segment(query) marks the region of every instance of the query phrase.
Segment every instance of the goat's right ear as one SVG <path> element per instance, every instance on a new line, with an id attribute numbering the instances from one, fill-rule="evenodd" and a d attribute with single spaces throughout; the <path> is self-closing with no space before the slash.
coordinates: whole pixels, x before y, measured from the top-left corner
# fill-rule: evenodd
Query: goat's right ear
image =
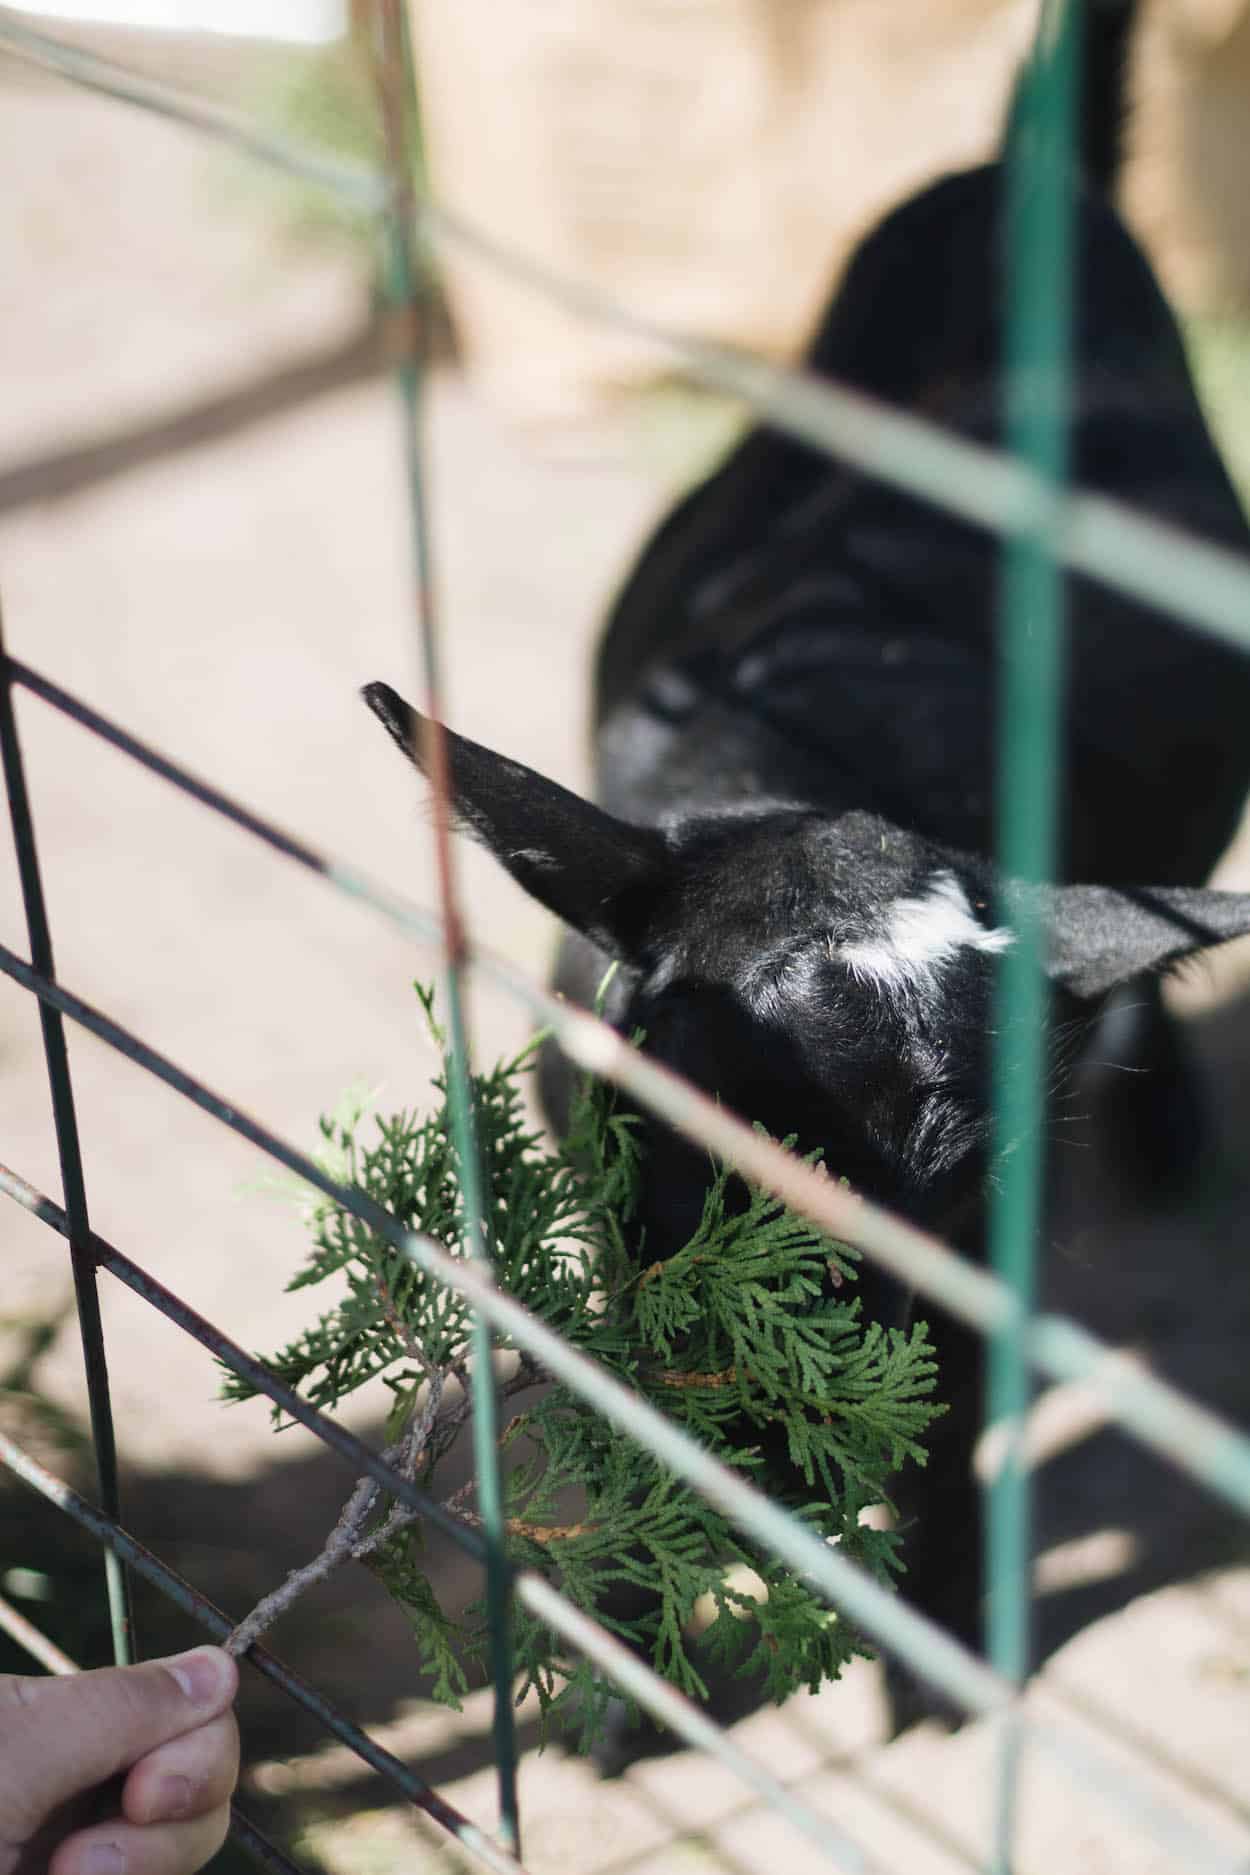
<path id="1" fill-rule="evenodd" d="M 1082 998 L 1097 999 L 1138 975 L 1159 971 L 1203 949 L 1250 933 L 1250 894 L 1207 888 L 1173 887 L 1110 887 L 1087 884 L 1046 886 L 1042 895 L 1049 940 L 1049 973 L 1052 979 Z"/>
<path id="2" fill-rule="evenodd" d="M 529 894 L 612 956 L 631 962 L 645 927 L 646 911 L 669 866 L 666 844 L 660 832 L 630 825 L 524 766 L 444 729 L 447 752 L 452 810 L 456 820 L 487 847 Z M 364 700 L 415 766 L 426 774 L 429 722 L 383 683 L 371 683 L 362 692 Z"/>

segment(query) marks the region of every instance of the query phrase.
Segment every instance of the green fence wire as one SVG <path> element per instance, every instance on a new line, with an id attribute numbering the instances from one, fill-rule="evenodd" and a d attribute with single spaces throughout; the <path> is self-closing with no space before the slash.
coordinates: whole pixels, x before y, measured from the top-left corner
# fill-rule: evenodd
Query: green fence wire
<path id="1" fill-rule="evenodd" d="M 402 405 L 417 625 L 423 675 L 426 750 L 422 751 L 433 783 L 435 850 L 444 928 L 444 996 L 449 1036 L 448 1103 L 471 1255 L 489 1272 L 493 1252 L 486 1235 L 491 1207 L 484 1200 L 484 1176 L 475 1131 L 462 981 L 466 958 L 450 828 L 448 756 L 443 726 L 441 648 L 434 607 L 434 582 L 422 437 L 423 347 L 421 332 L 414 329 L 395 370 Z M 479 1510 L 487 1540 L 486 1591 L 490 1662 L 494 1687 L 494 1738 L 498 1770 L 501 1837 L 510 1848 L 519 1849 L 509 1601 L 505 1568 L 505 1515 L 499 1453 L 499 1412 L 489 1323 L 478 1313 L 472 1327 L 472 1435 Z M 421 316 L 422 301 L 417 253 L 414 187 L 410 157 L 417 114 L 417 94 L 405 0 L 376 0 L 373 52 L 390 187 L 386 219 L 387 287 L 393 305 L 413 322 Z"/>
<path id="2" fill-rule="evenodd" d="M 121 730 L 47 678 L 6 655 L 0 642 L 0 736 L 31 948 L 29 963 L 0 946 L 0 969 L 39 999 L 62 1165 L 63 1208 L 0 1167 L 0 1188 L 69 1240 L 77 1281 L 102 1499 L 96 1510 L 4 1440 L 0 1460 L 98 1535 L 110 1557 L 115 1656 L 129 1657 L 121 1558 L 222 1634 L 230 1624 L 122 1529 L 94 1272 L 101 1267 L 163 1311 L 395 1496 L 437 1523 L 447 1516 L 375 1453 L 285 1389 L 225 1336 L 89 1229 L 61 1021 L 67 1015 L 352 1211 L 477 1308 L 477 1456 L 483 1508 L 498 1500 L 490 1328 L 506 1333 L 810 1581 L 864 1629 L 967 1709 L 1001 1717 L 992 1875 L 1008 1872 L 1021 1743 L 1053 1753 L 1076 1778 L 1132 1807 L 1188 1867 L 1235 1875 L 1229 1855 L 1111 1758 L 1018 1708 L 1028 1671 L 1029 1565 L 1027 1483 L 1010 1439 L 993 1488 L 989 1532 L 991 1607 L 988 1665 L 854 1568 L 493 1287 L 487 1243 L 468 1266 L 395 1221 L 56 980 L 10 690 L 21 685 L 174 785 L 445 955 L 457 1066 L 450 1086 L 463 1177 L 480 1179 L 469 1111 L 460 974 L 472 962 L 539 1013 L 572 1060 L 615 1081 L 651 1109 L 990 1337 L 991 1416 L 1020 1432 L 1032 1372 L 1097 1382 L 1114 1419 L 1250 1515 L 1250 1439 L 1064 1320 L 1034 1314 L 1031 1260 L 1038 1178 L 1026 1155 L 1012 1155 L 995 1219 L 995 1273 L 974 1269 L 925 1233 L 820 1178 L 589 1016 L 561 1004 L 465 938 L 447 838 L 446 768 L 437 737 L 428 755 L 435 792 L 441 910 L 430 913 L 288 834 Z M 0 46 L 86 86 L 213 136 L 374 211 L 386 235 L 389 291 L 415 340 L 395 370 L 405 413 L 416 600 L 427 708 L 441 714 L 420 427 L 422 382 L 414 244 L 419 232 L 466 249 L 587 316 L 626 325 L 678 357 L 696 378 L 734 392 L 780 428 L 1008 537 L 1002 707 L 1008 732 L 1003 774 L 1006 871 L 1018 878 L 1045 878 L 1049 863 L 1063 565 L 1167 606 L 1196 628 L 1250 648 L 1250 564 L 1100 498 L 1067 492 L 1062 426 L 1070 274 L 1061 169 L 1072 111 L 1077 5 L 1047 0 L 1013 160 L 1009 354 L 1014 368 L 1055 388 L 1011 417 L 1006 455 L 965 443 L 801 372 L 783 372 L 674 333 L 513 251 L 414 194 L 404 154 L 415 94 L 402 0 L 375 0 L 372 17 L 388 163 L 382 176 L 294 144 L 209 103 L 43 35 L 0 6 Z M 535 1575 L 507 1561 L 498 1514 L 478 1534 L 456 1524 L 450 1534 L 487 1569 L 492 1613 L 500 1840 L 493 1842 L 258 1647 L 247 1655 L 493 1869 L 520 1869 L 507 1633 L 507 1598 L 516 1595 L 688 1741 L 715 1753 L 846 1870 L 879 1871 L 875 1858 L 749 1759 L 737 1744 Z M 1025 932 L 1003 986 L 1002 1025 L 1039 1036 L 1043 1017 L 1036 945 Z M 1030 1073 L 997 1076 L 999 1123 L 1014 1140 L 1036 1134 L 1037 1064 Z M 240 1817 L 238 1836 L 262 1867 L 294 1867 Z"/>
<path id="3" fill-rule="evenodd" d="M 1025 1341 L 1036 1298 L 1036 1245 L 1042 1202 L 1048 1002 L 1043 924 L 1035 905 L 1025 902 L 1015 914 L 1016 941 L 999 962 L 992 1045 L 994 1158 L 1001 1169 L 989 1196 L 990 1262 L 1014 1297 L 1013 1320 L 988 1338 L 986 1419 L 1005 1435 L 1001 1461 L 989 1486 L 985 1525 L 988 1655 L 996 1669 L 1023 1691 L 1030 1672 L 1032 1597 L 1031 1488 L 1023 1447 L 1032 1380 Z M 1077 90 L 1078 16 L 1075 8 L 1045 0 L 1033 59 L 1020 83 L 1008 153 L 1005 265 L 1006 444 L 1053 495 L 1066 482 L 1072 297 L 1072 193 L 1067 173 Z M 999 626 L 998 858 L 1002 877 L 1035 885 L 1052 878 L 1054 865 L 1063 627 L 1064 584 L 1052 519 L 1005 542 Z M 1009 1713 L 997 1738 L 992 1875 L 1010 1875 L 1023 1731 Z"/>

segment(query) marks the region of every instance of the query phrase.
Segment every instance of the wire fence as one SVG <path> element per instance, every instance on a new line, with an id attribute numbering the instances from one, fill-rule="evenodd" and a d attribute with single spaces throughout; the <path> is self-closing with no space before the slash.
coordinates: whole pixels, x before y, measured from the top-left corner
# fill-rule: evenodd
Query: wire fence
<path id="1" fill-rule="evenodd" d="M 883 1865 L 532 1570 L 516 1566 L 505 1552 L 491 1336 L 505 1334 L 822 1592 L 835 1607 L 969 1714 L 994 1715 L 1000 1725 L 991 1875 L 1011 1869 L 1021 1748 L 1048 1753 L 1078 1782 L 1129 1807 L 1187 1869 L 1244 1875 L 1244 1865 L 1117 1757 L 1021 1706 L 1029 1671 L 1030 1554 L 1028 1484 L 1019 1446 L 1034 1374 L 1096 1383 L 1112 1418 L 1241 1513 L 1250 1516 L 1250 1439 L 1068 1320 L 1036 1312 L 1033 1266 L 1040 1166 L 1026 1154 L 1009 1154 L 994 1218 L 992 1271 L 976 1269 L 930 1235 L 817 1174 L 588 1015 L 561 1003 L 469 938 L 458 898 L 440 730 L 429 748 L 440 908 L 420 908 L 334 855 L 315 849 L 131 735 L 4 648 L 0 637 L 0 742 L 29 940 L 28 959 L 0 945 L 0 970 L 38 999 L 63 1185 L 61 1204 L 0 1166 L 0 1189 L 70 1245 L 99 1484 L 93 1505 L 3 1437 L 0 1461 L 102 1543 L 115 1659 L 131 1658 L 128 1571 L 154 1584 L 222 1640 L 233 1624 L 124 1529 L 97 1282 L 101 1269 L 145 1300 L 393 1497 L 446 1534 L 487 1576 L 500 1825 L 494 1837 L 478 1827 L 259 1644 L 245 1657 L 490 1870 L 522 1869 L 508 1612 L 515 1597 L 688 1743 L 713 1754 L 842 1869 L 873 1872 Z M 571 1061 L 612 1081 L 652 1111 L 989 1337 L 992 1417 L 1010 1436 L 990 1494 L 988 1660 L 981 1659 L 828 1547 L 495 1287 L 484 1241 L 461 1263 L 381 1209 L 58 980 L 12 696 L 20 687 L 336 890 L 363 902 L 410 939 L 442 947 L 454 1064 L 448 1092 L 468 1218 L 482 1216 L 459 985 L 467 968 L 486 974 L 537 1014 Z M 610 319 L 654 340 L 700 381 L 733 392 L 780 429 L 1004 535 L 1009 543 L 1005 633 L 1004 869 L 1025 881 L 1049 876 L 1064 566 L 1172 609 L 1193 628 L 1250 648 L 1250 563 L 1100 498 L 1067 490 L 1061 395 L 1047 412 L 1010 421 L 1007 454 L 980 448 L 802 372 L 777 370 L 671 332 L 495 242 L 415 193 L 406 151 L 417 97 L 402 0 L 375 0 L 371 28 L 387 167 L 378 175 L 277 136 L 215 105 L 40 34 L 0 6 L 0 46 L 71 81 L 204 133 L 371 211 L 385 231 L 388 294 L 408 339 L 394 370 L 405 419 L 414 597 L 428 714 L 438 724 L 441 677 L 421 443 L 423 375 L 417 241 L 459 246 L 591 318 Z M 477 1310 L 471 1389 L 481 1529 L 467 1527 L 345 1428 L 307 1403 L 91 1226 L 64 1028 L 67 1017 L 341 1205 Z M 1067 367 L 1070 279 L 1064 162 L 1076 83 L 1077 5 L 1046 4 L 1025 111 L 1031 119 L 1028 213 L 1015 216 L 1008 359 L 1062 381 Z M 1021 940 L 1003 977 L 1001 1009 L 1016 1033 L 1043 1034 L 1041 971 L 1026 908 Z M 999 1140 L 1038 1136 L 1041 1058 L 996 1071 Z M 0 1602 L 0 1627 L 54 1673 L 75 1667 L 18 1613 Z M 297 1867 L 235 1808 L 235 1837 L 263 1868 Z"/>

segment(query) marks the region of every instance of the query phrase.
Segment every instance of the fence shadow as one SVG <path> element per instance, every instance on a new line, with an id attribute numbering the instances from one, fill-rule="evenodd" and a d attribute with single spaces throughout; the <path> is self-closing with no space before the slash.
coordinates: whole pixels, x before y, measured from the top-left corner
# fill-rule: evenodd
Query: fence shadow
<path id="1" fill-rule="evenodd" d="M 401 338 L 400 322 L 392 315 L 368 317 L 343 337 L 293 362 L 265 370 L 149 417 L 93 437 L 78 437 L 69 444 L 0 468 L 0 514 L 29 505 L 67 499 L 116 477 L 221 440 L 284 415 L 310 401 L 378 376 L 393 367 Z"/>
<path id="2" fill-rule="evenodd" d="M 1046 1305 L 1072 1317 L 1111 1345 L 1132 1350 L 1158 1375 L 1235 1424 L 1250 1425 L 1250 1289 L 1245 1280 L 1245 1227 L 1250 1208 L 1250 1167 L 1244 1145 L 1250 1134 L 1250 1000 L 1247 993 L 1189 1021 L 1186 1032 L 1194 1045 L 1205 1107 L 1220 1148 L 1198 1191 L 1181 1207 L 1158 1215 L 1123 1210 L 1110 1215 L 1093 1199 L 1065 1235 L 1065 1249 L 1050 1261 Z M 1077 1436 L 1066 1443 L 1060 1425 L 1055 1448 L 1036 1476 L 1038 1553 L 1078 1544 L 1095 1532 L 1114 1531 L 1117 1541 L 1103 1553 L 1123 1560 L 1102 1579 L 1058 1583 L 1038 1598 L 1039 1648 L 1043 1660 L 1088 1624 L 1152 1590 L 1250 1557 L 1250 1532 L 1228 1507 L 1145 1447 L 1110 1426 L 1079 1425 L 1088 1402 L 1076 1401 Z M 1078 1207 L 1096 1178 L 1074 1181 Z"/>

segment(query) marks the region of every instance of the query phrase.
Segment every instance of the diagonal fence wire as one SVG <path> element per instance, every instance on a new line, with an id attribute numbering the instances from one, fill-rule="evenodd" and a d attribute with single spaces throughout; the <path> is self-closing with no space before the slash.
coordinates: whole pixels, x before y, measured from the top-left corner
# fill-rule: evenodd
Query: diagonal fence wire
<path id="1" fill-rule="evenodd" d="M 58 1646 L 5 1598 L 0 1597 L 0 1629 L 50 1674 L 60 1676 L 76 1673 L 79 1669 Z"/>

